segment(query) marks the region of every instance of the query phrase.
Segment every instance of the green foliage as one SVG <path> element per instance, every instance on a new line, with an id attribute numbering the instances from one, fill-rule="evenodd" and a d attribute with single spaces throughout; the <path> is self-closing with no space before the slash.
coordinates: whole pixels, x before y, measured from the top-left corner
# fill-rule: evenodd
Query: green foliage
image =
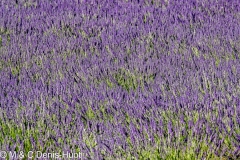
<path id="1" fill-rule="evenodd" d="M 24 141 L 24 153 L 27 153 L 32 150 L 32 145 L 30 139 L 26 138 Z"/>
<path id="2" fill-rule="evenodd" d="M 128 125 L 129 125 L 131 120 L 130 121 L 130 117 L 127 113 L 125 116 L 125 119 Z"/>
<path id="3" fill-rule="evenodd" d="M 90 120 L 95 118 L 95 114 L 91 107 L 88 107 L 87 113 L 85 114 L 87 114 L 87 118 L 90 119 Z"/>
<path id="4" fill-rule="evenodd" d="M 195 56 L 199 57 L 200 56 L 199 53 L 198 49 L 196 47 L 192 47 L 192 50 Z"/>
<path id="5" fill-rule="evenodd" d="M 19 66 L 15 66 L 17 67 L 11 67 L 11 71 L 14 76 L 17 75 L 21 74 L 20 73 L 20 69 L 21 70 Z"/>
<path id="6" fill-rule="evenodd" d="M 129 72 L 131 71 L 121 70 L 120 71 L 120 72 L 115 74 L 114 77 L 114 78 L 119 86 L 120 86 L 129 92 L 131 90 L 136 90 L 138 86 L 137 79 L 137 77 L 132 73 Z"/>
<path id="7" fill-rule="evenodd" d="M 108 79 L 106 79 L 106 84 L 107 82 L 108 87 L 112 88 L 113 87 L 113 83 Z"/>
<path id="8" fill-rule="evenodd" d="M 97 142 L 93 134 L 92 133 L 89 135 L 85 132 L 83 132 L 83 139 L 86 145 L 90 148 L 94 148 L 97 144 Z"/>
<path id="9" fill-rule="evenodd" d="M 161 155 L 158 149 L 159 148 L 154 148 L 156 149 L 147 149 L 138 151 L 139 160 L 154 160 L 158 159 L 159 160 L 161 159 Z"/>

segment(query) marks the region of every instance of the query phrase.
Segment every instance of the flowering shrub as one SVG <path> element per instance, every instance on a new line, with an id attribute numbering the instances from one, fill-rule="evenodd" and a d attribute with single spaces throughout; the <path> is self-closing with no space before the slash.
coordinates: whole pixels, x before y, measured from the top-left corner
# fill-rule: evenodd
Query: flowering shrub
<path id="1" fill-rule="evenodd" d="M 121 0 L 117 1 L 105 0 L 70 0 L 66 1 L 30 0 L 13 1 L 1 0 L 0 5 L 0 150 L 13 151 L 24 151 L 25 157 L 29 151 L 39 151 L 47 153 L 68 151 L 85 153 L 83 159 L 206 159 L 240 159 L 240 153 L 240 23 L 240 6 L 238 0 L 227 1 L 223 0 L 200 1 L 166 0 L 149 1 L 141 0 Z"/>

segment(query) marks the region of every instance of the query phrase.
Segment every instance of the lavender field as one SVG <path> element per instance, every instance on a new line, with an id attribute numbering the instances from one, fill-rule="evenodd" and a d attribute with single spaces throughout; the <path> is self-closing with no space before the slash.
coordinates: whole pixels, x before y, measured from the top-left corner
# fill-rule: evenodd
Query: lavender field
<path id="1" fill-rule="evenodd" d="M 234 0 L 0 0 L 0 159 L 68 159 L 113 160 L 240 160 L 240 0 Z M 74 153 L 79 153 L 82 157 L 76 157 Z M 71 153 L 66 158 L 66 153 Z"/>

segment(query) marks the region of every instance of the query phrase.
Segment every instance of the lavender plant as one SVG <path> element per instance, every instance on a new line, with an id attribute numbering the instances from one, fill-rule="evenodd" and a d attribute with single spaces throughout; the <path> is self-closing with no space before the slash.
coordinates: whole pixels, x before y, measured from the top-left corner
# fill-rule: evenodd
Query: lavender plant
<path id="1" fill-rule="evenodd" d="M 23 151 L 26 160 L 29 152 L 33 151 L 33 158 L 38 159 L 37 151 L 44 153 L 62 153 L 66 152 L 83 153 L 82 159 L 208 159 L 240 159 L 240 47 L 240 8 L 238 0 L 226 1 L 222 0 L 200 1 L 195 0 L 187 1 L 160 0 L 156 1 L 134 0 L 121 0 L 117 1 L 105 0 L 73 0 L 63 1 L 29 0 L 13 1 L 1 0 L 0 5 L 0 151 Z M 10 154 L 5 159 L 11 159 Z"/>

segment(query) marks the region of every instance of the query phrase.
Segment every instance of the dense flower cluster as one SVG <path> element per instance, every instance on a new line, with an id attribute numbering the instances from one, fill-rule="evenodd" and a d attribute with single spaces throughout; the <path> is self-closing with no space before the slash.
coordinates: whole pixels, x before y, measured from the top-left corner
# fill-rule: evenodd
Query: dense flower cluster
<path id="1" fill-rule="evenodd" d="M 187 1 L 181 0 L 61 0 L 52 1 L 46 0 L 1 0 L 0 5 L 0 150 L 23 151 L 61 152 L 67 151 L 84 153 L 87 159 L 178 159 L 227 158 L 238 159 L 240 155 L 240 6 L 239 0 L 191 0 Z"/>

